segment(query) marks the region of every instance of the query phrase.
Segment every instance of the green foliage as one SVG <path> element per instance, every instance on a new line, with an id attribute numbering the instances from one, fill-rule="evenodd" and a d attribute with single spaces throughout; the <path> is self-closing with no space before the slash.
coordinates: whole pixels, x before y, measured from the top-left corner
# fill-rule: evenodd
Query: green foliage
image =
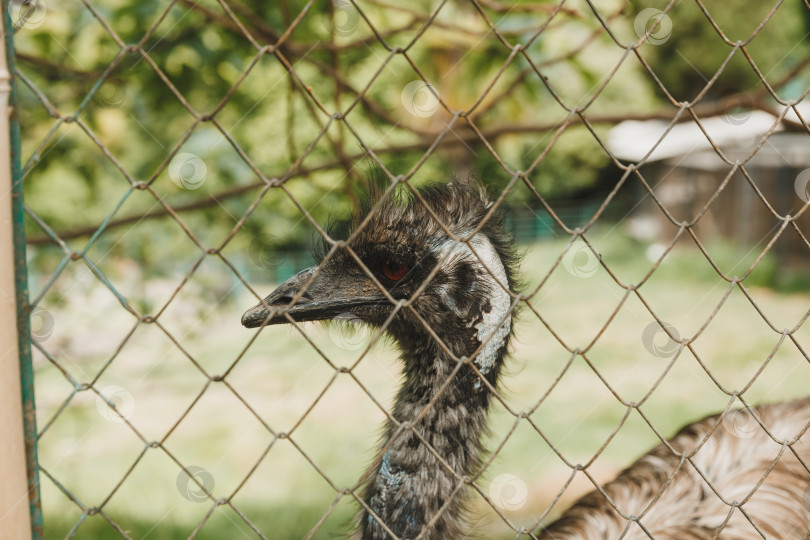
<path id="1" fill-rule="evenodd" d="M 596 10 L 614 34 L 609 36 L 584 1 L 567 5 L 537 38 L 537 28 L 546 23 L 553 3 L 525 4 L 524 9 L 487 11 L 489 24 L 471 4 L 446 3 L 426 31 L 422 28 L 436 6 L 431 2 L 416 2 L 401 10 L 363 4 L 363 17 L 348 4 L 297 0 L 283 3 L 235 2 L 229 14 L 215 1 L 175 4 L 164 14 L 164 3 L 112 0 L 90 9 L 78 2 L 51 4 L 41 26 L 21 28 L 16 35 L 17 67 L 30 84 L 18 80 L 26 203 L 58 236 L 84 230 L 70 248 L 84 250 L 91 231 L 106 219 L 112 226 L 98 237 L 94 252 L 136 258 L 154 273 L 185 271 L 201 249 L 221 248 L 233 255 L 249 251 L 256 238 L 273 238 L 273 253 L 309 246 L 319 227 L 352 209 L 375 161 L 367 156 L 370 149 L 392 175 L 415 173 L 416 184 L 471 172 L 492 187 L 502 186 L 512 170 L 529 170 L 535 189 L 546 198 L 572 198 L 595 188 L 612 163 L 602 147 L 610 124 L 594 124 L 595 134 L 575 122 L 562 129 L 573 107 L 585 108 L 587 116 L 643 114 L 666 107 L 665 98 L 635 56 L 616 44 L 637 42 L 636 14 L 645 6 L 624 10 L 617 1 L 600 2 Z M 664 44 L 643 44 L 641 52 L 664 84 L 680 99 L 691 98 L 718 67 L 730 50 L 693 2 L 677 2 L 671 13 L 673 31 Z M 746 48 L 770 81 L 777 79 L 806 54 L 805 21 L 785 4 Z M 770 8 L 752 0 L 710 5 L 710 13 L 732 40 L 747 38 Z M 750 90 L 757 76 L 738 51 L 708 97 Z M 51 249 L 36 249 L 31 263 L 46 272 L 60 259 Z M 508 204 L 536 206 L 536 197 L 522 186 L 509 197 Z M 116 228 L 116 220 L 158 212 L 164 217 L 138 220 Z M 285 35 L 277 53 L 261 54 L 258 47 L 276 43 Z M 29 237 L 42 237 L 45 231 L 29 219 Z M 427 158 L 424 153 L 443 131 L 443 142 Z M 273 179 L 285 180 L 284 188 L 261 189 Z M 526 44 L 525 54 L 509 55 L 516 43 Z M 407 51 L 407 56 L 390 52 L 395 46 Z M 416 83 L 417 95 L 407 94 L 411 83 Z M 490 22 L 507 44 L 495 38 Z M 434 90 L 418 88 L 426 80 Z M 486 146 L 470 123 L 485 136 Z M 467 115 L 453 119 L 453 110 Z"/>
<path id="2" fill-rule="evenodd" d="M 801 2 L 786 3 L 777 10 L 760 31 L 758 27 L 774 8 L 775 2 L 763 2 L 759 0 L 731 0 L 733 1 L 704 3 L 709 14 L 732 45 L 727 44 L 695 2 L 677 2 L 669 13 L 672 25 L 672 33 L 666 41 L 660 44 L 646 43 L 641 52 L 654 67 L 655 73 L 674 98 L 679 101 L 693 100 L 716 73 L 732 52 L 734 43 L 741 42 L 761 73 L 772 84 L 784 77 L 810 50 L 807 33 L 810 28 L 807 10 Z M 707 94 L 709 99 L 762 89 L 760 79 L 741 50 L 737 50 Z M 782 96 L 788 99 L 798 97 L 802 90 L 797 89 L 794 95 Z M 654 6 L 663 9 L 665 3 L 659 2 Z M 646 6 L 637 6 L 637 12 Z"/>
<path id="3" fill-rule="evenodd" d="M 566 114 L 534 73 L 525 58 L 516 57 L 501 71 L 510 51 L 496 40 L 480 38 L 489 30 L 480 15 L 469 6 L 450 4 L 440 12 L 435 24 L 410 47 L 407 54 L 421 75 L 400 55 L 393 56 L 377 75 L 389 54 L 360 15 L 340 4 L 315 3 L 280 47 L 280 55 L 262 55 L 217 3 L 176 4 L 163 16 L 163 3 L 119 0 L 98 6 L 96 15 L 79 3 L 52 4 L 40 27 L 20 29 L 15 37 L 19 69 L 33 86 L 19 84 L 23 157 L 26 163 L 25 195 L 31 209 L 58 234 L 95 227 L 103 221 L 179 207 L 182 221 L 207 248 L 222 243 L 255 201 L 264 179 L 284 178 L 296 160 L 302 160 L 295 170 L 325 168 L 323 172 L 293 178 L 286 184 L 295 201 L 280 190 L 272 188 L 242 226 L 251 237 L 267 234 L 288 247 L 308 245 L 315 230 L 310 219 L 322 225 L 335 213 L 346 213 L 356 201 L 355 190 L 364 183 L 366 159 L 351 163 L 345 156 L 407 144 L 408 150 L 377 154 L 392 174 L 404 174 L 413 168 L 450 116 L 442 105 L 430 116 L 407 114 L 402 88 L 424 76 L 450 108 L 469 109 L 494 80 L 495 84 L 471 117 L 481 130 L 544 122 Z M 536 175 L 538 190 L 551 196 L 564 195 L 593 185 L 607 158 L 585 130 L 569 130 L 542 162 Z M 166 251 L 193 256 L 197 250 L 168 216 L 153 227 L 144 222 L 102 234 L 98 242 L 120 255 L 141 256 L 157 243 Z M 609 38 L 602 36 L 569 61 L 544 68 L 556 90 L 569 102 L 605 74 L 605 58 L 616 56 Z M 507 174 L 480 143 L 470 138 L 466 148 L 440 150 L 420 168 L 414 181 L 436 180 L 467 167 L 486 172 L 482 180 L 496 183 Z M 276 43 L 306 3 L 298 1 L 282 5 L 257 2 L 233 5 L 236 17 L 258 44 Z M 368 6 L 364 13 L 391 46 L 409 47 L 433 5 L 425 1 L 404 11 Z M 596 22 L 588 18 L 560 17 L 561 25 L 549 28 L 549 39 L 534 39 L 528 54 L 538 64 L 580 46 Z M 512 166 L 527 168 L 550 139 L 541 134 L 498 138 L 492 142 Z M 494 19 L 509 39 L 527 41 L 547 15 L 521 11 Z M 193 154 L 204 165 L 200 183 L 193 188 L 172 179 L 171 159 L 175 154 Z M 332 111 L 348 111 L 347 124 L 328 118 Z M 608 108 L 619 102 L 611 88 L 610 98 L 594 107 Z M 43 231 L 30 221 L 29 237 L 41 236 Z M 39 249 L 32 263 L 48 268 Z M 86 236 L 70 243 L 75 250 L 84 248 Z M 140 44 L 147 55 L 119 46 Z M 462 119 L 452 129 L 471 134 Z M 186 164 L 186 173 L 193 176 L 200 165 Z M 181 210 L 189 204 L 200 208 L 191 214 Z M 137 188 L 139 183 L 148 183 L 152 194 Z M 365 87 L 363 100 L 348 108 Z M 329 43 L 343 48 L 334 56 Z M 283 62 L 296 70 L 292 77 Z M 118 244 L 126 237 L 125 251 Z"/>

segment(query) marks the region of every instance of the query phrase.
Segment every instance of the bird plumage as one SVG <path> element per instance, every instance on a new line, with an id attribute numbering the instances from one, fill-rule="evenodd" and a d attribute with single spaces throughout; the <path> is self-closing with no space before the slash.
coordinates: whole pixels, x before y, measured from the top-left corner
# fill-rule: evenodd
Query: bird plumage
<path id="1" fill-rule="evenodd" d="M 397 394 L 378 457 L 364 476 L 363 508 L 358 518 L 358 536 L 364 539 L 413 538 L 421 534 L 426 540 L 461 537 L 466 476 L 474 474 L 479 466 L 488 405 L 497 381 L 512 329 L 512 291 L 515 287 L 513 246 L 499 213 L 490 211 L 490 205 L 476 185 L 452 183 L 421 188 L 416 196 L 402 189 L 381 201 L 379 195 L 371 196 L 349 231 L 348 249 L 339 249 L 316 268 L 299 273 L 242 317 L 248 327 L 287 322 L 284 312 L 296 320 L 330 319 L 349 313 L 372 325 L 385 328 L 401 349 L 404 380 Z M 294 307 L 285 308 L 297 295 L 299 300 Z"/>
<path id="2" fill-rule="evenodd" d="M 479 186 L 455 182 L 429 186 L 412 193 L 401 187 L 382 197 L 382 188 L 372 195 L 352 223 L 345 244 L 325 243 L 322 263 L 292 277 L 242 317 L 246 327 L 351 317 L 387 331 L 401 349 L 403 381 L 383 433 L 380 450 L 363 477 L 362 507 L 357 520 L 357 537 L 366 540 L 397 538 L 450 539 L 463 537 L 466 484 L 480 469 L 487 412 L 509 344 L 516 301 L 516 257 L 501 214 L 492 208 Z M 768 538 L 790 538 L 787 529 L 810 533 L 810 455 L 806 432 L 810 416 L 810 399 L 759 408 L 759 416 L 776 440 L 762 433 L 737 437 L 718 416 L 685 427 L 670 443 L 654 449 L 603 489 L 583 497 L 562 519 L 537 533 L 542 540 L 636 538 L 713 538 L 725 522 L 720 538 L 752 538 L 757 529 L 748 524 L 747 513 Z M 712 490 L 731 502 L 744 503 L 733 511 Z M 768 517 L 772 511 L 780 516 L 778 523 Z M 780 459 L 770 467 L 780 450 Z"/>
<path id="3" fill-rule="evenodd" d="M 806 539 L 810 533 L 810 437 L 807 431 L 810 420 L 810 397 L 795 401 L 765 405 L 749 410 L 744 408 L 710 416 L 685 427 L 665 444 L 659 445 L 603 487 L 605 495 L 595 490 L 582 498 L 539 535 L 540 540 L 608 539 L 704 540 L 709 539 L 739 540 L 756 538 L 779 539 Z"/>

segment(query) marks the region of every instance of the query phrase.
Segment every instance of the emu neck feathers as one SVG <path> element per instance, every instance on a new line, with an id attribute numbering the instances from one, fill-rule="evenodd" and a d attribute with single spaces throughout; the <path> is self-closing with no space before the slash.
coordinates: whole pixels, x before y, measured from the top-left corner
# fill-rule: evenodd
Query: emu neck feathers
<path id="1" fill-rule="evenodd" d="M 480 438 L 485 429 L 490 393 L 474 370 L 467 363 L 454 373 L 458 362 L 450 357 L 428 332 L 424 331 L 407 344 L 400 338 L 405 380 L 397 395 L 392 415 L 399 423 L 410 422 L 414 429 L 400 429 L 392 422 L 386 423 L 383 447 L 385 452 L 366 474 L 365 500 L 373 513 L 362 511 L 359 526 L 363 540 L 380 540 L 392 538 L 386 527 L 400 538 L 448 539 L 462 536 L 463 478 L 473 474 L 479 465 L 482 448 Z M 448 267 L 455 267 L 459 260 L 468 261 L 475 268 L 474 295 L 487 300 L 464 310 L 452 301 L 452 288 L 439 289 L 449 319 L 461 322 L 468 332 L 458 332 L 453 325 L 432 328 L 456 357 L 476 355 L 472 360 L 482 375 L 495 387 L 511 329 L 509 294 L 504 289 L 508 282 L 504 266 L 489 240 L 480 233 L 469 243 L 473 246 L 449 240 L 440 247 L 438 261 Z"/>

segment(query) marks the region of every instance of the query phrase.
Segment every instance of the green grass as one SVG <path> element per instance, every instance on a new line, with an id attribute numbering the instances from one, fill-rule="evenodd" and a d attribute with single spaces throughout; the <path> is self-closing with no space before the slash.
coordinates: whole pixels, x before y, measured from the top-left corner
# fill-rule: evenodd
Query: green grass
<path id="1" fill-rule="evenodd" d="M 154 324 L 142 324 L 129 335 L 135 322 L 93 278 L 78 271 L 60 278 L 56 289 L 43 306 L 54 316 L 54 333 L 43 344 L 79 383 L 89 382 L 121 343 L 125 342 L 95 386 L 115 392 L 137 432 L 115 420 L 91 391 L 76 391 L 53 365 L 37 354 L 35 367 L 38 425 L 43 429 L 69 398 L 66 406 L 40 439 L 40 464 L 86 507 L 100 507 L 133 538 L 160 539 L 187 538 L 214 505 L 210 500 L 195 503 L 174 459 L 160 448 L 146 448 L 144 442 L 165 439 L 164 446 L 179 462 L 206 470 L 215 498 L 229 498 L 268 539 L 302 538 L 328 513 L 340 489 L 354 486 L 372 456 L 384 414 L 349 374 L 337 374 L 321 353 L 336 366 L 352 366 L 370 337 L 341 333 L 339 326 L 304 325 L 310 344 L 292 327 L 269 327 L 242 353 L 254 333 L 241 328 L 238 317 L 254 300 L 240 287 L 210 292 L 223 267 L 207 262 L 158 319 L 182 350 Z M 588 278 L 571 274 L 561 264 L 529 301 L 557 337 L 526 307 L 518 320 L 513 351 L 503 378 L 503 398 L 512 411 L 526 411 L 551 445 L 524 419 L 519 421 L 498 401 L 492 409 L 489 448 L 504 444 L 476 484 L 504 504 L 502 511 L 515 526 L 533 526 L 572 473 L 557 452 L 573 464 L 587 462 L 600 453 L 588 469 L 599 481 L 606 481 L 659 441 L 655 433 L 635 410 L 618 429 L 627 410 L 613 394 L 637 403 L 661 434 L 669 437 L 683 424 L 724 408 L 731 399 L 714 383 L 689 349 L 676 358 L 653 354 L 643 332 L 655 320 L 636 292 L 627 293 L 601 266 Z M 698 357 L 727 392 L 748 387 L 743 396 L 752 402 L 785 400 L 805 394 L 810 365 L 790 339 L 782 342 L 738 287 L 729 288 L 697 250 L 680 244 L 639 288 L 639 295 L 660 318 L 691 339 Z M 777 329 L 793 328 L 807 312 L 810 294 L 798 280 L 790 294 L 773 291 L 775 263 L 767 257 L 744 282 L 752 299 Z M 647 247 L 606 229 L 588 235 L 613 273 L 624 284 L 639 284 L 653 264 L 645 256 Z M 382 342 L 375 345 L 352 372 L 378 403 L 389 406 L 400 378 L 394 347 Z M 42 477 L 46 538 L 64 538 L 82 513 L 47 477 Z M 567 238 L 530 245 L 520 271 L 532 293 L 565 247 Z M 218 507 L 195 538 L 256 538 L 255 534 L 230 507 Z M 480 496 L 473 495 L 473 533 L 486 538 L 514 538 L 514 533 Z M 128 297 L 158 307 L 169 298 L 176 282 L 129 283 L 112 278 Z M 357 504 L 344 496 L 316 532 L 314 538 L 344 538 Z M 740 276 L 755 257 L 718 243 L 708 248 L 723 272 Z M 87 518 L 77 529 L 77 538 L 119 538 L 119 534 L 98 515 Z M 552 515 L 593 486 L 580 472 Z M 504 474 L 515 476 L 527 493 L 498 491 L 491 485 Z M 210 374 L 222 374 L 242 355 L 223 383 L 207 382 L 189 356 Z M 810 328 L 806 323 L 793 336 L 808 351 Z M 598 374 L 580 355 L 573 359 L 561 343 L 583 350 Z M 263 423 L 291 437 L 274 443 Z M 666 349 L 667 341 L 660 333 L 652 343 Z M 769 357 L 767 366 L 751 384 L 752 377 Z M 700 329 L 722 302 L 708 327 Z"/>
<path id="2" fill-rule="evenodd" d="M 283 505 L 278 507 L 251 508 L 247 506 L 239 509 L 249 515 L 253 525 L 269 538 L 292 540 L 303 538 L 310 532 L 308 524 L 318 522 L 326 511 L 319 505 Z M 256 534 L 244 520 L 230 509 L 218 508 L 194 538 L 201 540 L 220 540 L 224 538 L 257 538 Z M 123 517 L 122 522 L 126 523 L 125 531 L 131 538 L 148 538 L 152 540 L 171 540 L 188 537 L 194 529 L 193 524 L 174 523 L 169 520 L 158 521 L 152 518 L 134 519 Z M 77 538 L 88 538 L 96 540 L 111 540 L 123 537 L 103 516 L 95 515 L 86 518 L 77 530 Z M 46 538 L 64 538 L 75 525 L 75 520 L 56 515 L 46 521 Z M 330 520 L 334 532 L 317 534 L 313 538 L 331 538 L 342 528 L 346 534 L 350 531 L 349 526 L 340 524 L 351 523 L 352 510 L 345 504 Z"/>

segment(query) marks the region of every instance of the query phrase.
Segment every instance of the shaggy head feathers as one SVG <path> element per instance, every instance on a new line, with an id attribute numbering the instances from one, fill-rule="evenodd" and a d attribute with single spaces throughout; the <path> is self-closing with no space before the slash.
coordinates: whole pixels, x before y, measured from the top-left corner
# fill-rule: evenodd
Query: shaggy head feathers
<path id="1" fill-rule="evenodd" d="M 346 249 L 339 249 L 323 265 L 324 273 L 339 273 L 368 283 L 377 293 L 381 289 L 372 281 L 371 276 L 396 300 L 409 300 L 424 285 L 423 290 L 415 297 L 414 308 L 428 325 L 446 328 L 448 335 L 459 330 L 465 335 L 452 346 L 458 355 L 468 355 L 474 351 L 469 345 L 480 345 L 467 336 L 490 308 L 487 303 L 493 293 L 503 294 L 518 287 L 515 278 L 516 256 L 501 213 L 493 210 L 482 188 L 475 184 L 452 182 L 420 187 L 417 196 L 405 186 L 399 186 L 388 195 L 379 183 L 373 186 L 350 225 L 330 226 L 330 236 L 349 239 L 348 245 L 363 265 Z M 402 309 L 390 324 L 389 331 L 402 346 L 405 341 L 414 341 L 425 325 L 407 309 Z M 385 305 L 356 314 L 375 326 L 384 324 L 394 306 L 389 302 Z M 384 266 L 392 261 L 408 269 L 402 280 L 394 281 L 387 277 Z M 325 240 L 320 250 L 321 259 L 331 246 Z"/>

